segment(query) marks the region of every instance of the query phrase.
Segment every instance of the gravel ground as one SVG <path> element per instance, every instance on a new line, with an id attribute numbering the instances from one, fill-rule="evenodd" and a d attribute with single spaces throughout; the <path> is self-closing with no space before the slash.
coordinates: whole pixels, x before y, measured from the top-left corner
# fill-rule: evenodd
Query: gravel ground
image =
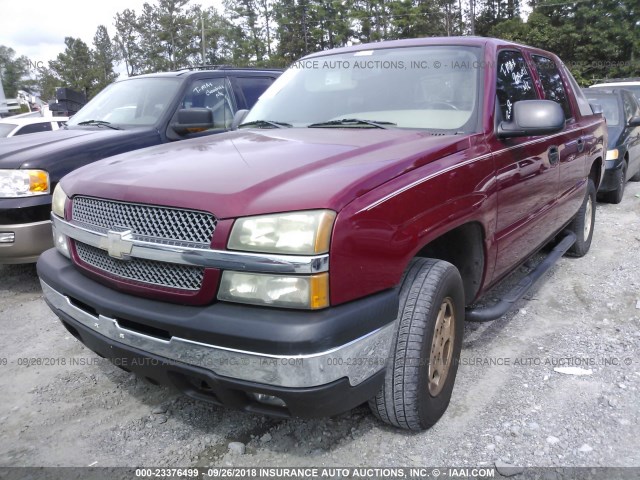
<path id="1" fill-rule="evenodd" d="M 5 333 L 0 338 L 0 466 L 425 466 L 492 466 L 499 461 L 521 466 L 640 466 L 640 400 L 640 183 L 630 183 L 621 205 L 598 204 L 595 236 L 590 253 L 582 259 L 563 258 L 512 312 L 489 324 L 467 324 L 460 369 L 449 410 L 433 429 L 417 434 L 393 429 L 376 421 L 365 406 L 333 419 L 282 421 L 221 409 L 183 397 L 168 388 L 151 385 L 97 357 L 67 333 L 43 301 L 34 266 L 0 266 L 0 319 Z M 560 373 L 553 368 L 575 366 L 592 371 L 590 375 L 579 376 Z M 54 365 L 26 366 L 19 360 L 28 357 L 51 358 Z"/>

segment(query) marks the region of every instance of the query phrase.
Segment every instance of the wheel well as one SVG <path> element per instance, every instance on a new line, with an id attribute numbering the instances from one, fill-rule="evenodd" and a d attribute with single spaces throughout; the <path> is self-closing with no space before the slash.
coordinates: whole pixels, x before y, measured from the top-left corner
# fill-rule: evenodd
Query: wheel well
<path id="1" fill-rule="evenodd" d="M 465 303 L 470 305 L 480 288 L 485 265 L 483 228 L 477 223 L 468 223 L 455 228 L 429 243 L 418 252 L 417 257 L 433 258 L 447 261 L 455 266 L 459 271 L 463 281 L 465 296 Z"/>
<path id="2" fill-rule="evenodd" d="M 600 185 L 601 175 L 602 163 L 602 159 L 598 158 L 593 163 L 589 174 L 589 178 L 592 179 L 597 191 Z"/>

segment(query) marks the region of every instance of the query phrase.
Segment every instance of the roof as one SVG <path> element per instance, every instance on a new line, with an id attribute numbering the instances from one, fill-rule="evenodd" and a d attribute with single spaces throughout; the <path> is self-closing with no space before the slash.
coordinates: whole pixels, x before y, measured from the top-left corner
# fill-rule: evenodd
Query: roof
<path id="1" fill-rule="evenodd" d="M 622 81 L 612 81 L 605 83 L 601 83 L 590 86 L 589 88 L 612 87 L 635 86 L 640 86 L 640 80 L 626 80 Z"/>
<path id="2" fill-rule="evenodd" d="M 185 77 L 197 74 L 208 73 L 219 73 L 224 71 L 225 73 L 252 72 L 260 73 L 261 72 L 269 73 L 276 72 L 282 72 L 282 69 L 272 68 L 239 67 L 237 67 L 226 65 L 206 65 L 204 66 L 200 66 L 188 67 L 174 71 L 143 74 L 125 78 L 118 81 L 123 81 L 131 79 L 142 78 L 175 77 Z"/>
<path id="3" fill-rule="evenodd" d="M 56 121 L 68 121 L 70 117 L 33 117 L 21 118 L 7 117 L 0 120 L 0 124 L 11 124 L 19 126 Z"/>
<path id="4" fill-rule="evenodd" d="M 505 46 L 524 48 L 541 51 L 541 50 L 528 46 L 495 38 L 474 36 L 454 36 L 450 37 L 427 37 L 411 39 L 395 40 L 375 42 L 339 48 L 313 53 L 303 58 L 310 58 L 329 55 L 367 50 L 372 50 L 384 48 L 391 48 L 421 46 L 438 45 L 477 46 L 490 46 L 494 48 Z"/>

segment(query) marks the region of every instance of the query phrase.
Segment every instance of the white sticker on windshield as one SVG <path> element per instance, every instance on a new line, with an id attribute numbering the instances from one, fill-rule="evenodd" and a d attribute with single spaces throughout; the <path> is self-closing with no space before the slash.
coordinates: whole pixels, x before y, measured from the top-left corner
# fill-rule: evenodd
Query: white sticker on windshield
<path id="1" fill-rule="evenodd" d="M 341 83 L 340 78 L 340 71 L 331 71 L 326 73 L 325 78 L 325 85 L 336 85 Z"/>
<path id="2" fill-rule="evenodd" d="M 368 51 L 360 51 L 355 53 L 354 56 L 368 56 L 373 55 L 374 51 L 372 50 Z"/>

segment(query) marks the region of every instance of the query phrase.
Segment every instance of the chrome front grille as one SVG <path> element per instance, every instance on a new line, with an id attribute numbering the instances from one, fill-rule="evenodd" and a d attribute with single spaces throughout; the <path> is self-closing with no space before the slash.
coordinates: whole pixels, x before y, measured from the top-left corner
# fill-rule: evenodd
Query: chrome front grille
<path id="1" fill-rule="evenodd" d="M 126 279 L 147 284 L 177 289 L 195 291 L 200 290 L 204 276 L 204 267 L 181 265 L 136 258 L 131 258 L 127 260 L 118 260 L 111 257 L 104 250 L 75 241 L 77 256 L 86 264 L 112 275 Z"/>
<path id="2" fill-rule="evenodd" d="M 166 207 L 121 202 L 88 197 L 75 197 L 73 201 L 72 220 L 106 231 L 111 229 L 123 227 L 132 231 L 133 236 L 139 239 L 162 243 L 169 242 L 184 242 L 209 246 L 218 220 L 211 214 L 203 212 Z"/>

